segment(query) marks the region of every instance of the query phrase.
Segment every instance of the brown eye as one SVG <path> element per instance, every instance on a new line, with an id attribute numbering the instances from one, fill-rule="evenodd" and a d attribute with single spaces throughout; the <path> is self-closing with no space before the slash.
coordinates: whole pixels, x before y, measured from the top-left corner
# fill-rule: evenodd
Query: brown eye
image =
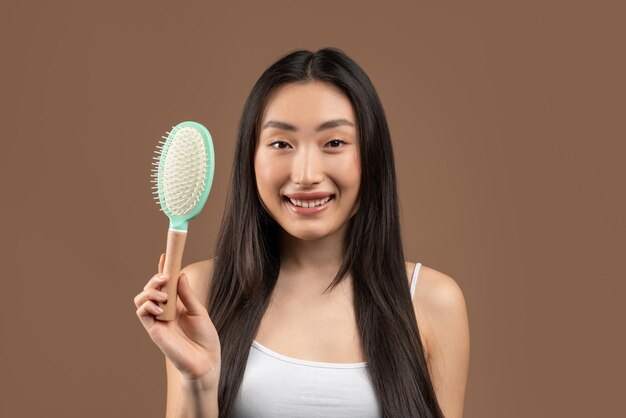
<path id="1" fill-rule="evenodd" d="M 342 140 L 338 139 L 335 139 L 330 141 L 329 140 L 328 144 L 333 144 L 335 145 L 330 147 L 332 148 L 339 148 L 341 144 L 346 144 L 346 142 Z"/>
<path id="2" fill-rule="evenodd" d="M 280 149 L 284 149 L 285 147 L 280 146 L 282 145 L 288 145 L 286 146 L 290 145 L 283 141 L 275 141 L 270 144 L 273 148 Z M 276 146 L 277 143 L 279 146 Z"/>

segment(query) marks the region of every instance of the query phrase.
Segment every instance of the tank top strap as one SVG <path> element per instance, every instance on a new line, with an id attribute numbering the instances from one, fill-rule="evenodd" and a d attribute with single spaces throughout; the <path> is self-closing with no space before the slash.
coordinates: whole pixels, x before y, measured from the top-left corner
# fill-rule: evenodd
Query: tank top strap
<path id="1" fill-rule="evenodd" d="M 414 269 L 411 284 L 411 288 L 410 292 L 411 294 L 411 298 L 413 301 L 417 280 L 418 276 L 421 265 L 421 263 L 417 262 Z"/>

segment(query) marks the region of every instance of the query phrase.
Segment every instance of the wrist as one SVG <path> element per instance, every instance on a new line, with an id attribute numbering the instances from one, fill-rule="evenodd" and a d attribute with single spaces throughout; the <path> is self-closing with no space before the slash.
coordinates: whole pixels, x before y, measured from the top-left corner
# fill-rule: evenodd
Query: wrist
<path id="1" fill-rule="evenodd" d="M 216 391 L 218 387 L 219 383 L 219 374 L 209 372 L 201 376 L 183 376 L 184 384 L 195 392 L 199 392 L 206 393 Z"/>

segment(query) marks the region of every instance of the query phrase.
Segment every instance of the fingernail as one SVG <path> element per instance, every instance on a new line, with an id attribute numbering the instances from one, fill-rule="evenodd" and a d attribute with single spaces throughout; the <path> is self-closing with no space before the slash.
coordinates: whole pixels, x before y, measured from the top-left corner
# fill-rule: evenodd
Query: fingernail
<path id="1" fill-rule="evenodd" d="M 162 313 L 163 311 L 163 309 L 157 306 L 156 309 L 157 312 Z"/>
<path id="2" fill-rule="evenodd" d="M 163 281 L 167 278 L 166 277 L 165 275 L 162 275 L 158 276 L 157 280 L 162 281 Z"/>

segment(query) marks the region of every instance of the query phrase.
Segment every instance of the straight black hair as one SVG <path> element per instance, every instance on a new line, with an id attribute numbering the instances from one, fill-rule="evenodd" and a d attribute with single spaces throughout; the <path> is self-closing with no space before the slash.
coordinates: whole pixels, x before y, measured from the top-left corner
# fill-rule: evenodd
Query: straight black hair
<path id="1" fill-rule="evenodd" d="M 258 196 L 254 166 L 254 156 L 259 133 L 260 120 L 268 95 L 278 87 L 287 83 L 328 82 L 339 88 L 350 100 L 355 112 L 361 163 L 361 181 L 358 198 L 358 209 L 348 222 L 344 239 L 342 265 L 326 291 L 331 291 L 349 272 L 353 278 L 354 309 L 362 345 L 375 391 L 385 417 L 443 417 L 430 378 L 408 285 L 400 227 L 395 168 L 390 134 L 384 110 L 373 84 L 363 70 L 339 48 L 324 48 L 314 53 L 306 50 L 291 51 L 267 68 L 256 82 L 245 103 L 239 125 L 230 186 L 223 219 L 217 239 L 212 283 L 207 299 L 207 309 L 220 337 L 222 359 L 218 395 L 219 417 L 230 418 L 240 389 L 251 345 L 277 280 L 281 259 L 278 236 L 279 226 L 264 208 Z"/>

